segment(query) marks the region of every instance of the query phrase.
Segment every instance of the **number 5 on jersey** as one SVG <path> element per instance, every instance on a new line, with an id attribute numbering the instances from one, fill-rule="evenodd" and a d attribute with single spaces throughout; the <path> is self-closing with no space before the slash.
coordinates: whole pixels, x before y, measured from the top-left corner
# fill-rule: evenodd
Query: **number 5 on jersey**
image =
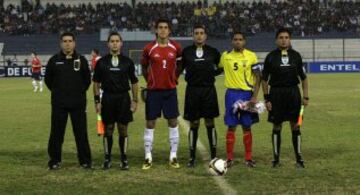
<path id="1" fill-rule="evenodd" d="M 238 70 L 238 63 L 234 63 L 234 69 L 235 71 Z"/>

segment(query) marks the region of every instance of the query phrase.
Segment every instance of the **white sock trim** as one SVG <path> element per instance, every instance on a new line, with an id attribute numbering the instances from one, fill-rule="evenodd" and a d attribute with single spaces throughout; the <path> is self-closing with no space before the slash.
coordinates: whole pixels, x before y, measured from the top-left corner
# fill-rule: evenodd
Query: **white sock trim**
<path id="1" fill-rule="evenodd" d="M 149 129 L 145 128 L 144 133 L 144 143 L 145 155 L 145 159 L 149 158 L 150 160 L 152 159 L 151 154 L 153 142 L 154 136 L 154 129 Z"/>
<path id="2" fill-rule="evenodd" d="M 170 152 L 176 155 L 178 147 L 179 141 L 179 130 L 178 126 L 177 126 L 173 128 L 169 127 L 169 136 L 170 148 Z"/>

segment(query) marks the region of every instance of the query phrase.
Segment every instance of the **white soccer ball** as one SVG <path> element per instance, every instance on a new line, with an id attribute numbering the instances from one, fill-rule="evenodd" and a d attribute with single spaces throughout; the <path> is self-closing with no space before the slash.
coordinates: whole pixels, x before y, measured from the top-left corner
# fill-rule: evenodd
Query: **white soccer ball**
<path id="1" fill-rule="evenodd" d="M 210 161 L 209 166 L 209 171 L 212 175 L 219 176 L 225 175 L 227 171 L 227 165 L 226 161 L 223 160 L 218 158 L 214 158 L 214 159 Z"/>

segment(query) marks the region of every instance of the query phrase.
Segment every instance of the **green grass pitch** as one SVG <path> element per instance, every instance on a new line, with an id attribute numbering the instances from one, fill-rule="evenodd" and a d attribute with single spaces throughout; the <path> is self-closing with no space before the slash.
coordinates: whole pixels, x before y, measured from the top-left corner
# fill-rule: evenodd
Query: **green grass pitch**
<path id="1" fill-rule="evenodd" d="M 95 170 L 87 171 L 80 169 L 77 161 L 75 143 L 69 119 L 63 149 L 63 161 L 61 170 L 53 172 L 47 171 L 47 144 L 50 126 L 50 94 L 47 89 L 42 93 L 32 93 L 31 78 L 1 78 L 0 86 L 0 194 L 165 194 L 221 194 L 221 188 L 203 166 L 209 160 L 205 160 L 198 154 L 198 166 L 194 169 L 187 169 L 188 151 L 187 136 L 182 129 L 178 157 L 182 166 L 179 170 L 172 169 L 167 165 L 169 152 L 168 131 L 166 123 L 163 119 L 159 120 L 155 131 L 154 152 L 154 164 L 152 169 L 145 171 L 141 170 L 143 159 L 144 104 L 140 103 L 139 108 L 134 116 L 135 120 L 129 127 L 129 147 L 128 151 L 130 167 L 130 171 L 122 171 L 118 168 L 119 162 L 119 152 L 117 139 L 114 139 L 113 160 L 113 168 L 107 172 L 100 169 L 103 160 L 102 139 L 96 135 L 92 90 L 88 90 L 88 131 Z M 269 168 L 272 159 L 271 142 L 271 126 L 266 120 L 267 114 L 262 114 L 260 123 L 253 126 L 253 154 L 258 166 L 252 170 L 243 166 L 243 156 L 242 133 L 238 127 L 235 154 L 236 164 L 228 172 L 224 179 L 240 194 L 360 194 L 360 95 L 359 74 L 314 74 L 309 76 L 310 92 L 310 104 L 304 111 L 305 120 L 302 130 L 302 150 L 307 169 L 299 170 L 294 167 L 294 157 L 291 141 L 291 136 L 288 124 L 284 124 L 281 159 L 282 167 L 278 169 Z M 222 115 L 215 121 L 218 132 L 218 156 L 225 159 L 225 137 L 226 127 L 223 123 L 224 97 L 223 77 L 218 77 L 216 83 Z M 179 109 L 183 112 L 185 82 L 182 77 L 178 87 Z M 208 148 L 206 132 L 202 121 L 199 135 L 201 142 Z M 262 93 L 258 97 L 262 101 Z"/>

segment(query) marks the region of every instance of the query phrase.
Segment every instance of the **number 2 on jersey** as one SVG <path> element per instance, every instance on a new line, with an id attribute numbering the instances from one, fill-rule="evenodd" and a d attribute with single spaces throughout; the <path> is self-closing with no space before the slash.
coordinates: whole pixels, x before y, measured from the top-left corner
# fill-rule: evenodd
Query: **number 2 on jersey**
<path id="1" fill-rule="evenodd" d="M 164 69 L 168 68 L 167 67 L 167 61 L 166 60 L 162 60 L 163 68 Z"/>

